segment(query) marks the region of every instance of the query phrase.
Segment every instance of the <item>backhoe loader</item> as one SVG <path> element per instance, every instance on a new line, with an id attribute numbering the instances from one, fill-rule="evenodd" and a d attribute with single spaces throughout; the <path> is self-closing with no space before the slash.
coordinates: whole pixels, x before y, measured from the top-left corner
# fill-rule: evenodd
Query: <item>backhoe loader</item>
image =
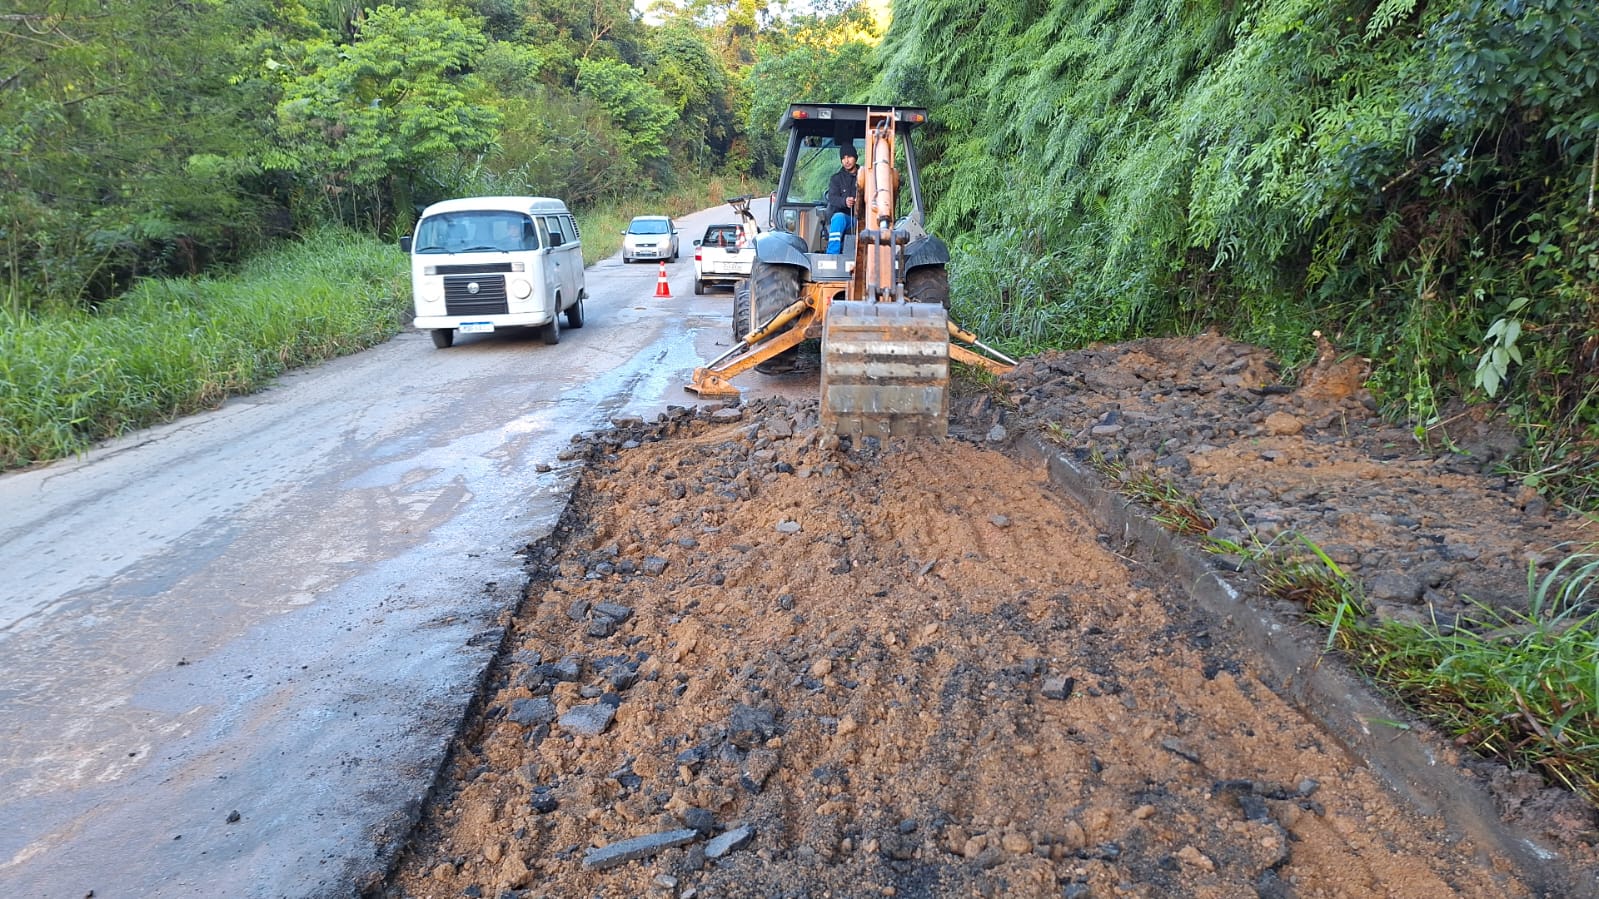
<path id="1" fill-rule="evenodd" d="M 737 396 L 731 379 L 752 368 L 772 366 L 806 340 L 821 340 L 821 424 L 830 433 L 853 436 L 942 436 L 947 432 L 949 363 L 953 359 L 1003 374 L 1016 363 L 948 320 L 948 250 L 943 241 L 925 230 L 925 206 L 911 133 L 928 119 L 925 108 L 806 103 L 790 105 L 780 125 L 789 138 L 767 228 L 755 237 L 756 256 L 750 278 L 734 286 L 733 348 L 695 372 L 685 389 L 703 396 Z M 823 193 L 844 148 L 855 150 L 860 162 L 854 222 L 831 254 Z"/>

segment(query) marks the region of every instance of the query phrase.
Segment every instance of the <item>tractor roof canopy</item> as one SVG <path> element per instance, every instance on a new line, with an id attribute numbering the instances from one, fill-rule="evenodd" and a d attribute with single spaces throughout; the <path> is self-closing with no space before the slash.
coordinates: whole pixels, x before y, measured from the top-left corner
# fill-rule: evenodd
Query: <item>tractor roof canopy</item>
<path id="1" fill-rule="evenodd" d="M 832 137 L 838 143 L 852 141 L 864 133 L 868 112 L 893 112 L 897 131 L 904 133 L 928 121 L 926 108 L 877 105 L 802 103 L 791 105 L 785 113 L 780 126 L 780 130 L 792 130 L 803 136 Z"/>

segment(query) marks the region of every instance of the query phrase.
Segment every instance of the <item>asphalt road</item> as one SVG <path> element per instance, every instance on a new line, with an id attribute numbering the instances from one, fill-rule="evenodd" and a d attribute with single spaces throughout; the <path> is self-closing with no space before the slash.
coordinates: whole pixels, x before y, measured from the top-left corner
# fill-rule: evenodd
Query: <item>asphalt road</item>
<path id="1" fill-rule="evenodd" d="M 616 414 L 645 414 L 698 401 L 681 388 L 692 369 L 727 349 L 730 293 L 692 294 L 692 241 L 709 222 L 734 218 L 723 207 L 682 218 L 682 260 L 668 266 L 671 298 L 654 296 L 660 266 L 607 260 L 588 269 L 587 323 L 548 347 L 533 332 L 459 336 L 453 349 L 436 351 L 424 333 L 409 331 L 380 347 L 286 377 L 278 385 L 215 410 L 120 439 L 74 460 L 0 477 L 0 897 L 345 897 L 382 874 L 398 849 L 495 650 L 501 624 L 525 583 L 519 551 L 554 526 L 577 472 L 557 457 L 577 433 L 604 426 Z M 751 373 L 744 385 L 749 396 L 796 389 Z"/>

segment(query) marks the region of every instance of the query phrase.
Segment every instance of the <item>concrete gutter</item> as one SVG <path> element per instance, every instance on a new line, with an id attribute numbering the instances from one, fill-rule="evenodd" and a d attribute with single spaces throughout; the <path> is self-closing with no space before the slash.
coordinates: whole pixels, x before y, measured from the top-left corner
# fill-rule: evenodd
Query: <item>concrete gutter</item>
<path id="1" fill-rule="evenodd" d="M 1486 857 L 1509 860 L 1521 880 L 1547 897 L 1599 896 L 1599 871 L 1576 869 L 1574 860 L 1550 845 L 1502 821 L 1493 800 L 1481 784 L 1449 760 L 1455 751 L 1439 748 L 1430 728 L 1397 729 L 1382 722 L 1409 721 L 1412 715 L 1385 702 L 1336 658 L 1322 654 L 1315 641 L 1303 640 L 1303 628 L 1281 618 L 1223 579 L 1206 555 L 1154 522 L 1138 507 L 1105 486 L 1100 474 L 1085 468 L 1034 433 L 1016 440 L 1014 451 L 1023 463 L 1046 468 L 1051 485 L 1080 504 L 1102 531 L 1121 543 L 1118 551 L 1161 571 L 1186 588 L 1191 599 L 1257 652 L 1266 663 L 1269 685 L 1340 742 L 1353 757 L 1363 761 L 1381 780 L 1423 814 L 1442 816 L 1449 827 L 1470 839 Z"/>

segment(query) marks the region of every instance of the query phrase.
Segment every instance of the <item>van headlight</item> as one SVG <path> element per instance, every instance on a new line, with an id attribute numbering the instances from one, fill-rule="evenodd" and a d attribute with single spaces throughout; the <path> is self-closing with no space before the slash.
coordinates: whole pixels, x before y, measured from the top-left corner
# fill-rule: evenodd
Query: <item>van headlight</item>
<path id="1" fill-rule="evenodd" d="M 510 282 L 509 288 L 511 295 L 517 299 L 525 299 L 531 295 L 532 289 L 530 282 L 520 279 L 515 279 Z"/>

